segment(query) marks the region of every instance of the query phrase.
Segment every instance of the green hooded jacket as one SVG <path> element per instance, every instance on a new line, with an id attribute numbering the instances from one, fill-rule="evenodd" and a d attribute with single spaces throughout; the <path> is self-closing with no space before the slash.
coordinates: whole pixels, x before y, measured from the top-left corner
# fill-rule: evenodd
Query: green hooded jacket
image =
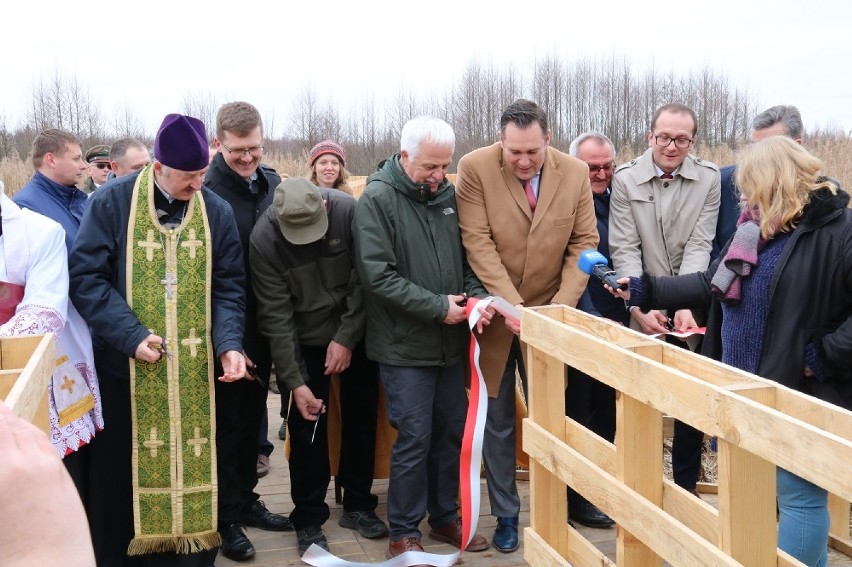
<path id="1" fill-rule="evenodd" d="M 399 366 L 444 366 L 459 363 L 467 348 L 470 333 L 465 322 L 453 325 L 442 323 L 448 311 L 448 295 L 465 293 L 470 297 L 484 297 L 487 293 L 467 263 L 460 236 L 454 186 L 445 179 L 433 195 L 427 184 L 416 184 L 405 174 L 398 153 L 380 164 L 378 171 L 369 177 L 365 191 L 358 201 L 353 222 L 353 234 L 356 252 L 356 263 L 364 290 L 367 316 L 366 347 L 368 357 L 380 363 Z"/>

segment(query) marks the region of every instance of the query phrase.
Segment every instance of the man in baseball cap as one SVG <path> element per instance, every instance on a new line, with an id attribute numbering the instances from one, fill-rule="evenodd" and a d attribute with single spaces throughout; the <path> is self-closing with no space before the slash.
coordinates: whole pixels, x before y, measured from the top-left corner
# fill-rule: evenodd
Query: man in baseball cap
<path id="1" fill-rule="evenodd" d="M 358 531 L 363 538 L 378 538 L 388 535 L 387 525 L 374 514 L 378 499 L 371 492 L 375 446 L 378 387 L 378 367 L 366 358 L 364 346 L 365 315 L 362 290 L 355 270 L 351 227 L 356 199 L 336 189 L 318 188 L 305 178 L 287 178 L 276 188 L 273 203 L 259 219 L 250 237 L 249 256 L 252 283 L 258 302 L 258 322 L 261 333 L 269 337 L 279 388 L 291 390 L 294 409 L 289 412 L 291 494 L 295 507 L 289 517 L 297 531 L 298 548 L 301 555 L 313 544 L 328 548 L 322 526 L 330 516 L 325 497 L 330 479 L 326 412 L 332 375 L 339 375 L 341 417 L 341 455 L 337 479 L 344 491 L 341 526 Z"/>

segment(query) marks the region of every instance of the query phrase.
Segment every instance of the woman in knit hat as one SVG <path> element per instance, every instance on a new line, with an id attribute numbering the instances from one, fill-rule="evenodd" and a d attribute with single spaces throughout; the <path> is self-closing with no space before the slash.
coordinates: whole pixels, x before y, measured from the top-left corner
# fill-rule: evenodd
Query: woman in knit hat
<path id="1" fill-rule="evenodd" d="M 353 194 L 346 181 L 348 176 L 344 168 L 345 162 L 345 153 L 343 147 L 331 140 L 325 140 L 315 145 L 310 152 L 311 180 L 317 187 L 338 189 L 348 194 Z"/>
<path id="2" fill-rule="evenodd" d="M 852 409 L 852 248 L 852 211 L 847 208 L 850 198 L 835 181 L 820 174 L 822 163 L 796 142 L 784 136 L 774 136 L 743 148 L 737 159 L 736 184 L 741 190 L 743 210 L 735 233 L 718 258 L 705 272 L 669 277 L 622 278 L 619 283 L 629 282 L 629 292 L 618 291 L 619 295 L 643 310 L 711 306 L 701 354 L 847 409 Z M 776 487 L 779 512 L 778 547 L 808 566 L 826 566 L 829 516 L 826 490 L 787 470 L 776 467 Z"/>

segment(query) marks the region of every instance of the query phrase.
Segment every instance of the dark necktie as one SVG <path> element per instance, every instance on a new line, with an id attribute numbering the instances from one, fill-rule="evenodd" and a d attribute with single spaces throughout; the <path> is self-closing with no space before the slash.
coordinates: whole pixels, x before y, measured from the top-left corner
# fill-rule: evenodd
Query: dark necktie
<path id="1" fill-rule="evenodd" d="M 532 213 L 536 212 L 535 211 L 536 205 L 537 200 L 532 185 L 531 179 L 529 179 L 524 181 L 524 191 Z"/>
<path id="2" fill-rule="evenodd" d="M 660 174 L 660 179 L 673 179 L 673 175 L 671 174 L 665 173 L 661 175 Z"/>

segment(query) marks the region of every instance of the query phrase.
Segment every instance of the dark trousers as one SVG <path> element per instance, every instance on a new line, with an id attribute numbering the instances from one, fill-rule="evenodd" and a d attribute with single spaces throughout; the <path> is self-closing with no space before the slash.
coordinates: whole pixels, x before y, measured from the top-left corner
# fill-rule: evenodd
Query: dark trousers
<path id="1" fill-rule="evenodd" d="M 192 554 L 159 553 L 127 557 L 127 547 L 134 535 L 131 460 L 131 429 L 130 384 L 128 380 L 114 377 L 102 366 L 98 366 L 105 424 L 110 424 L 100 431 L 91 446 L 90 459 L 90 469 L 93 485 L 89 493 L 90 507 L 90 525 L 97 566 L 103 567 L 206 567 L 213 564 L 218 549 Z"/>
<path id="2" fill-rule="evenodd" d="M 258 453 L 269 457 L 274 450 L 274 446 L 268 439 L 268 411 L 264 411 L 258 433 L 258 447 L 259 445 Z"/>
<path id="3" fill-rule="evenodd" d="M 374 511 L 377 505 L 377 497 L 371 494 L 375 454 L 376 420 L 378 397 L 378 378 L 377 365 L 366 358 L 362 342 L 353 351 L 350 367 L 340 375 L 341 434 L 341 455 L 337 479 L 343 489 L 343 505 L 345 511 Z M 321 526 L 329 517 L 329 508 L 325 501 L 330 479 L 326 415 L 321 415 L 314 435 L 315 422 L 304 419 L 294 406 L 288 417 L 288 427 L 291 440 L 289 462 L 291 482 L 291 495 L 295 507 L 289 517 L 297 530 L 312 526 Z M 316 347 L 301 345 L 301 352 L 309 377 L 307 385 L 315 397 L 327 403 L 329 399 L 330 377 L 324 374 L 327 347 Z"/>
<path id="4" fill-rule="evenodd" d="M 381 379 L 387 399 L 389 422 L 399 432 L 392 451 L 390 479 L 387 500 L 390 540 L 396 541 L 405 537 L 422 537 L 418 527 L 428 510 L 430 527 L 440 528 L 456 520 L 461 445 L 467 406 L 463 362 L 444 367 L 431 366 L 411 367 L 380 364 Z"/>
<path id="5" fill-rule="evenodd" d="M 517 490 L 516 477 L 516 369 L 521 377 L 523 388 L 526 395 L 526 375 L 519 340 L 514 337 L 496 398 L 489 397 L 483 443 L 483 460 L 485 465 L 486 481 L 492 515 L 498 517 L 518 517 L 520 510 L 520 498 Z"/>
<path id="6" fill-rule="evenodd" d="M 91 491 L 99 489 L 92 482 L 90 476 L 90 457 L 91 445 L 96 442 L 98 433 L 91 443 L 81 446 L 77 451 L 69 453 L 63 457 L 63 463 L 74 483 L 86 511 L 89 515 L 89 504 Z"/>
<path id="7" fill-rule="evenodd" d="M 677 485 L 687 490 L 694 490 L 696 486 L 701 470 L 701 456 L 704 436 L 703 432 L 675 419 L 671 455 L 674 481 Z M 667 343 L 683 348 L 688 348 L 686 343 L 675 338 L 667 337 Z M 700 346 L 696 348 L 696 352 L 700 351 Z"/>
<path id="8" fill-rule="evenodd" d="M 616 421 L 615 402 L 615 390 L 609 386 L 576 369 L 569 367 L 567 385 L 565 393 L 566 415 L 608 441 L 613 443 L 615 436 Z M 569 486 L 568 491 L 568 498 L 569 506 L 582 503 L 586 500 Z"/>
<path id="9" fill-rule="evenodd" d="M 260 497 L 254 490 L 257 484 L 258 433 L 266 408 L 267 387 L 264 381 L 244 379 L 228 383 L 215 380 L 217 464 L 219 498 L 218 521 L 220 527 L 240 522 L 240 513 L 251 506 Z M 257 375 L 265 378 L 270 375 L 270 363 L 252 359 L 257 365 Z M 217 376 L 222 371 L 216 368 Z"/>

